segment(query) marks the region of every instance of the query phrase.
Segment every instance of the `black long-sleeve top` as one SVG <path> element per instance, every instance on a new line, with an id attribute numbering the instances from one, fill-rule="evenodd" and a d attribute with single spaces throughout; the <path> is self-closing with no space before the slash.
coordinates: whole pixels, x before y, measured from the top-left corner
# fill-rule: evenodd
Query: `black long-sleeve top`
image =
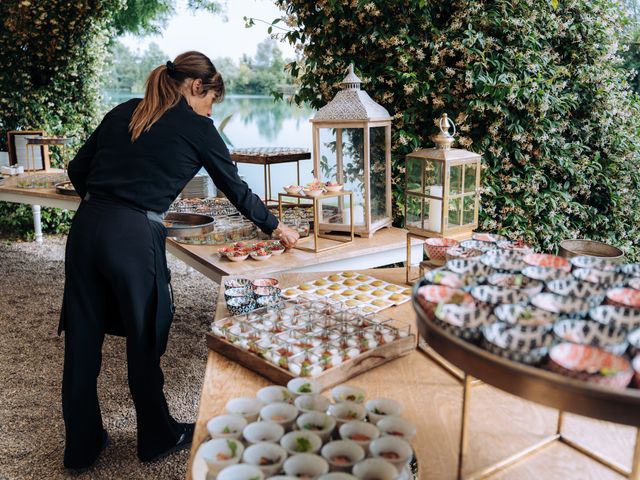
<path id="1" fill-rule="evenodd" d="M 266 233 L 270 234 L 277 226 L 278 220 L 239 177 L 225 144 L 211 120 L 194 112 L 183 96 L 176 106 L 168 110 L 151 128 L 132 143 L 129 125 L 134 110 L 141 100 L 133 99 L 119 105 L 107 113 L 99 126 L 88 139 L 68 166 L 68 175 L 79 195 L 83 198 L 89 192 L 96 194 L 105 194 L 142 209 L 164 213 L 190 180 L 203 166 L 218 187 L 238 210 Z"/>

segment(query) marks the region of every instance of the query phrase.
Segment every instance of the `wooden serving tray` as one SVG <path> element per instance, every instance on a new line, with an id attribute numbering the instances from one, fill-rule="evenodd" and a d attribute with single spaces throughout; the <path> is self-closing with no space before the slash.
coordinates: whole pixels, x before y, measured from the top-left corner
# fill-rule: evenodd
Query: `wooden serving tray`
<path id="1" fill-rule="evenodd" d="M 416 349 L 416 337 L 413 333 L 405 337 L 391 342 L 366 352 L 335 367 L 330 368 L 319 375 L 310 378 L 317 382 L 323 390 L 345 382 L 347 380 L 368 371 L 392 360 L 409 354 Z M 211 333 L 207 331 L 206 340 L 209 349 L 221 354 L 233 361 L 263 376 L 279 385 L 285 385 L 292 379 L 297 377 L 289 371 L 281 368 Z"/>

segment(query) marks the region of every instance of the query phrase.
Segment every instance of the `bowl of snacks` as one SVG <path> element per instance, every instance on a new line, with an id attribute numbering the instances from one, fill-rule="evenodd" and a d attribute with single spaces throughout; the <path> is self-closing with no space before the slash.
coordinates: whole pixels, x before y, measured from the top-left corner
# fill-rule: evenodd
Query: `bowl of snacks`
<path id="1" fill-rule="evenodd" d="M 272 256 L 271 252 L 265 249 L 258 249 L 260 250 L 252 251 L 250 254 L 251 258 L 257 261 L 263 261 L 268 259 Z"/>
<path id="2" fill-rule="evenodd" d="M 288 185 L 284 187 L 285 192 L 289 194 L 296 195 L 301 193 L 303 189 L 303 187 L 298 185 Z"/>
<path id="3" fill-rule="evenodd" d="M 239 262 L 243 261 L 247 259 L 249 255 L 249 252 L 245 250 L 233 250 L 233 251 L 226 253 L 226 258 L 234 262 Z"/>
<path id="4" fill-rule="evenodd" d="M 551 348 L 549 355 L 550 359 L 549 368 L 557 373 L 573 378 L 613 388 L 625 388 L 630 382 L 633 376 L 633 371 L 629 361 L 625 358 L 595 347 L 570 343 L 562 343 Z"/>
<path id="5" fill-rule="evenodd" d="M 344 187 L 344 184 L 339 183 L 330 181 L 325 184 L 325 189 L 329 192 L 337 192 L 341 191 Z"/>

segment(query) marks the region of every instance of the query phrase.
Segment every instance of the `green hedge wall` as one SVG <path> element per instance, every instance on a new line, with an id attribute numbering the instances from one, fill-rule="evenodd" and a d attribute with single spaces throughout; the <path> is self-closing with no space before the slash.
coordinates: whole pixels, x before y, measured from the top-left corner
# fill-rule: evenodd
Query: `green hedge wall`
<path id="1" fill-rule="evenodd" d="M 0 117 L 0 150 L 7 150 L 7 132 L 13 130 L 42 129 L 48 134 L 72 136 L 81 141 L 95 127 L 100 111 L 99 77 L 106 54 L 106 44 L 110 37 L 113 13 L 124 5 L 124 0 L 79 0 L 72 2 L 65 0 L 17 0 L 0 2 Z M 0 201 L 0 230 L 7 231 L 14 235 L 28 235 L 32 230 L 30 208 Z M 48 232 L 65 232 L 72 214 L 54 209 L 43 209 L 43 229 Z"/>
<path id="2" fill-rule="evenodd" d="M 404 156 L 414 149 L 433 145 L 427 138 L 436 131 L 433 120 L 446 111 L 457 122 L 459 145 L 483 154 L 483 184 L 481 228 L 525 240 L 544 250 L 555 250 L 560 241 L 567 238 L 595 238 L 622 247 L 631 259 L 637 257 L 640 234 L 640 164 L 638 157 L 639 112 L 637 99 L 629 89 L 618 52 L 622 34 L 622 6 L 611 0 L 566 0 L 554 7 L 549 0 L 533 0 L 525 2 L 476 0 L 443 2 L 420 0 L 396 1 L 276 0 L 286 14 L 273 27 L 288 26 L 284 38 L 300 50 L 303 60 L 288 65 L 292 75 L 300 77 L 302 87 L 294 100 L 319 108 L 332 99 L 348 65 L 354 61 L 358 73 L 368 81 L 363 88 L 393 115 L 395 218 L 402 219 Z"/>

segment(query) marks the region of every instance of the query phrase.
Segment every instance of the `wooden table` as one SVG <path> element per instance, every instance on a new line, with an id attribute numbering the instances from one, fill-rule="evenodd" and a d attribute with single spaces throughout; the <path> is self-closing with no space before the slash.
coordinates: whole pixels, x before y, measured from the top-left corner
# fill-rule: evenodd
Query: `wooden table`
<path id="1" fill-rule="evenodd" d="M 219 284 L 222 276 L 270 275 L 280 272 L 320 272 L 365 269 L 406 261 L 406 230 L 391 227 L 380 230 L 371 238 L 355 238 L 352 242 L 331 250 L 316 253 L 295 249 L 278 256 L 274 256 L 262 262 L 249 259 L 241 262 L 233 262 L 225 258 L 220 258 L 217 252 L 222 245 L 193 245 L 181 244 L 171 240 L 167 240 L 167 249 L 178 258 Z M 412 264 L 422 260 L 422 249 L 413 248 Z"/>
<path id="2" fill-rule="evenodd" d="M 388 228 L 379 231 L 371 238 L 357 238 L 351 243 L 340 248 L 318 254 L 297 250 L 278 256 L 274 256 L 263 262 L 251 260 L 237 263 L 218 257 L 217 252 L 221 245 L 193 245 L 181 244 L 169 238 L 166 243 L 167 251 L 215 282 L 220 282 L 221 276 L 256 274 L 264 275 L 289 271 L 331 271 L 370 268 L 406 261 L 406 231 L 398 228 Z M 53 188 L 35 189 L 17 188 L 15 177 L 8 177 L 4 185 L 0 186 L 0 201 L 5 201 L 32 205 L 37 240 L 41 241 L 42 235 L 40 227 L 40 206 L 76 210 L 80 202 L 79 197 L 59 194 Z M 422 258 L 422 250 L 415 248 L 412 263 L 418 263 Z"/>
<path id="3" fill-rule="evenodd" d="M 417 436 L 412 443 L 417 455 L 420 480 L 451 480 L 456 479 L 460 428 L 462 387 L 458 381 L 420 351 L 416 351 L 348 381 L 348 383 L 364 388 L 369 398 L 388 397 L 401 401 L 405 407 L 404 416 L 418 424 Z M 468 471 L 475 471 L 509 453 L 516 452 L 555 431 L 557 418 L 554 410 L 518 398 L 486 385 L 476 386 L 476 398 L 471 407 L 470 413 L 476 426 L 468 437 L 469 447 L 465 461 Z M 268 380 L 214 352 L 209 351 L 201 396 L 197 423 L 186 479 L 191 480 L 191 463 L 197 447 L 207 435 L 206 420 L 223 413 L 226 402 L 231 398 L 239 396 L 255 396 L 257 390 L 269 384 Z M 620 477 L 584 456 L 562 445 L 556 445 L 548 448 L 533 461 L 516 465 L 496 475 L 495 479 L 530 480 L 564 480 L 571 479 L 592 480 L 614 480 Z M 622 463 L 629 463 L 635 429 L 566 414 L 566 425 L 571 434 L 588 440 L 591 446 Z M 321 277 L 327 273 L 286 273 L 276 275 L 284 286 L 291 286 Z M 392 282 L 402 284 L 405 272 L 403 268 L 367 270 L 361 272 Z M 415 328 L 415 315 L 410 303 L 383 312 L 411 322 Z M 228 315 L 222 294 L 220 292 L 215 318 L 220 319 Z"/>

